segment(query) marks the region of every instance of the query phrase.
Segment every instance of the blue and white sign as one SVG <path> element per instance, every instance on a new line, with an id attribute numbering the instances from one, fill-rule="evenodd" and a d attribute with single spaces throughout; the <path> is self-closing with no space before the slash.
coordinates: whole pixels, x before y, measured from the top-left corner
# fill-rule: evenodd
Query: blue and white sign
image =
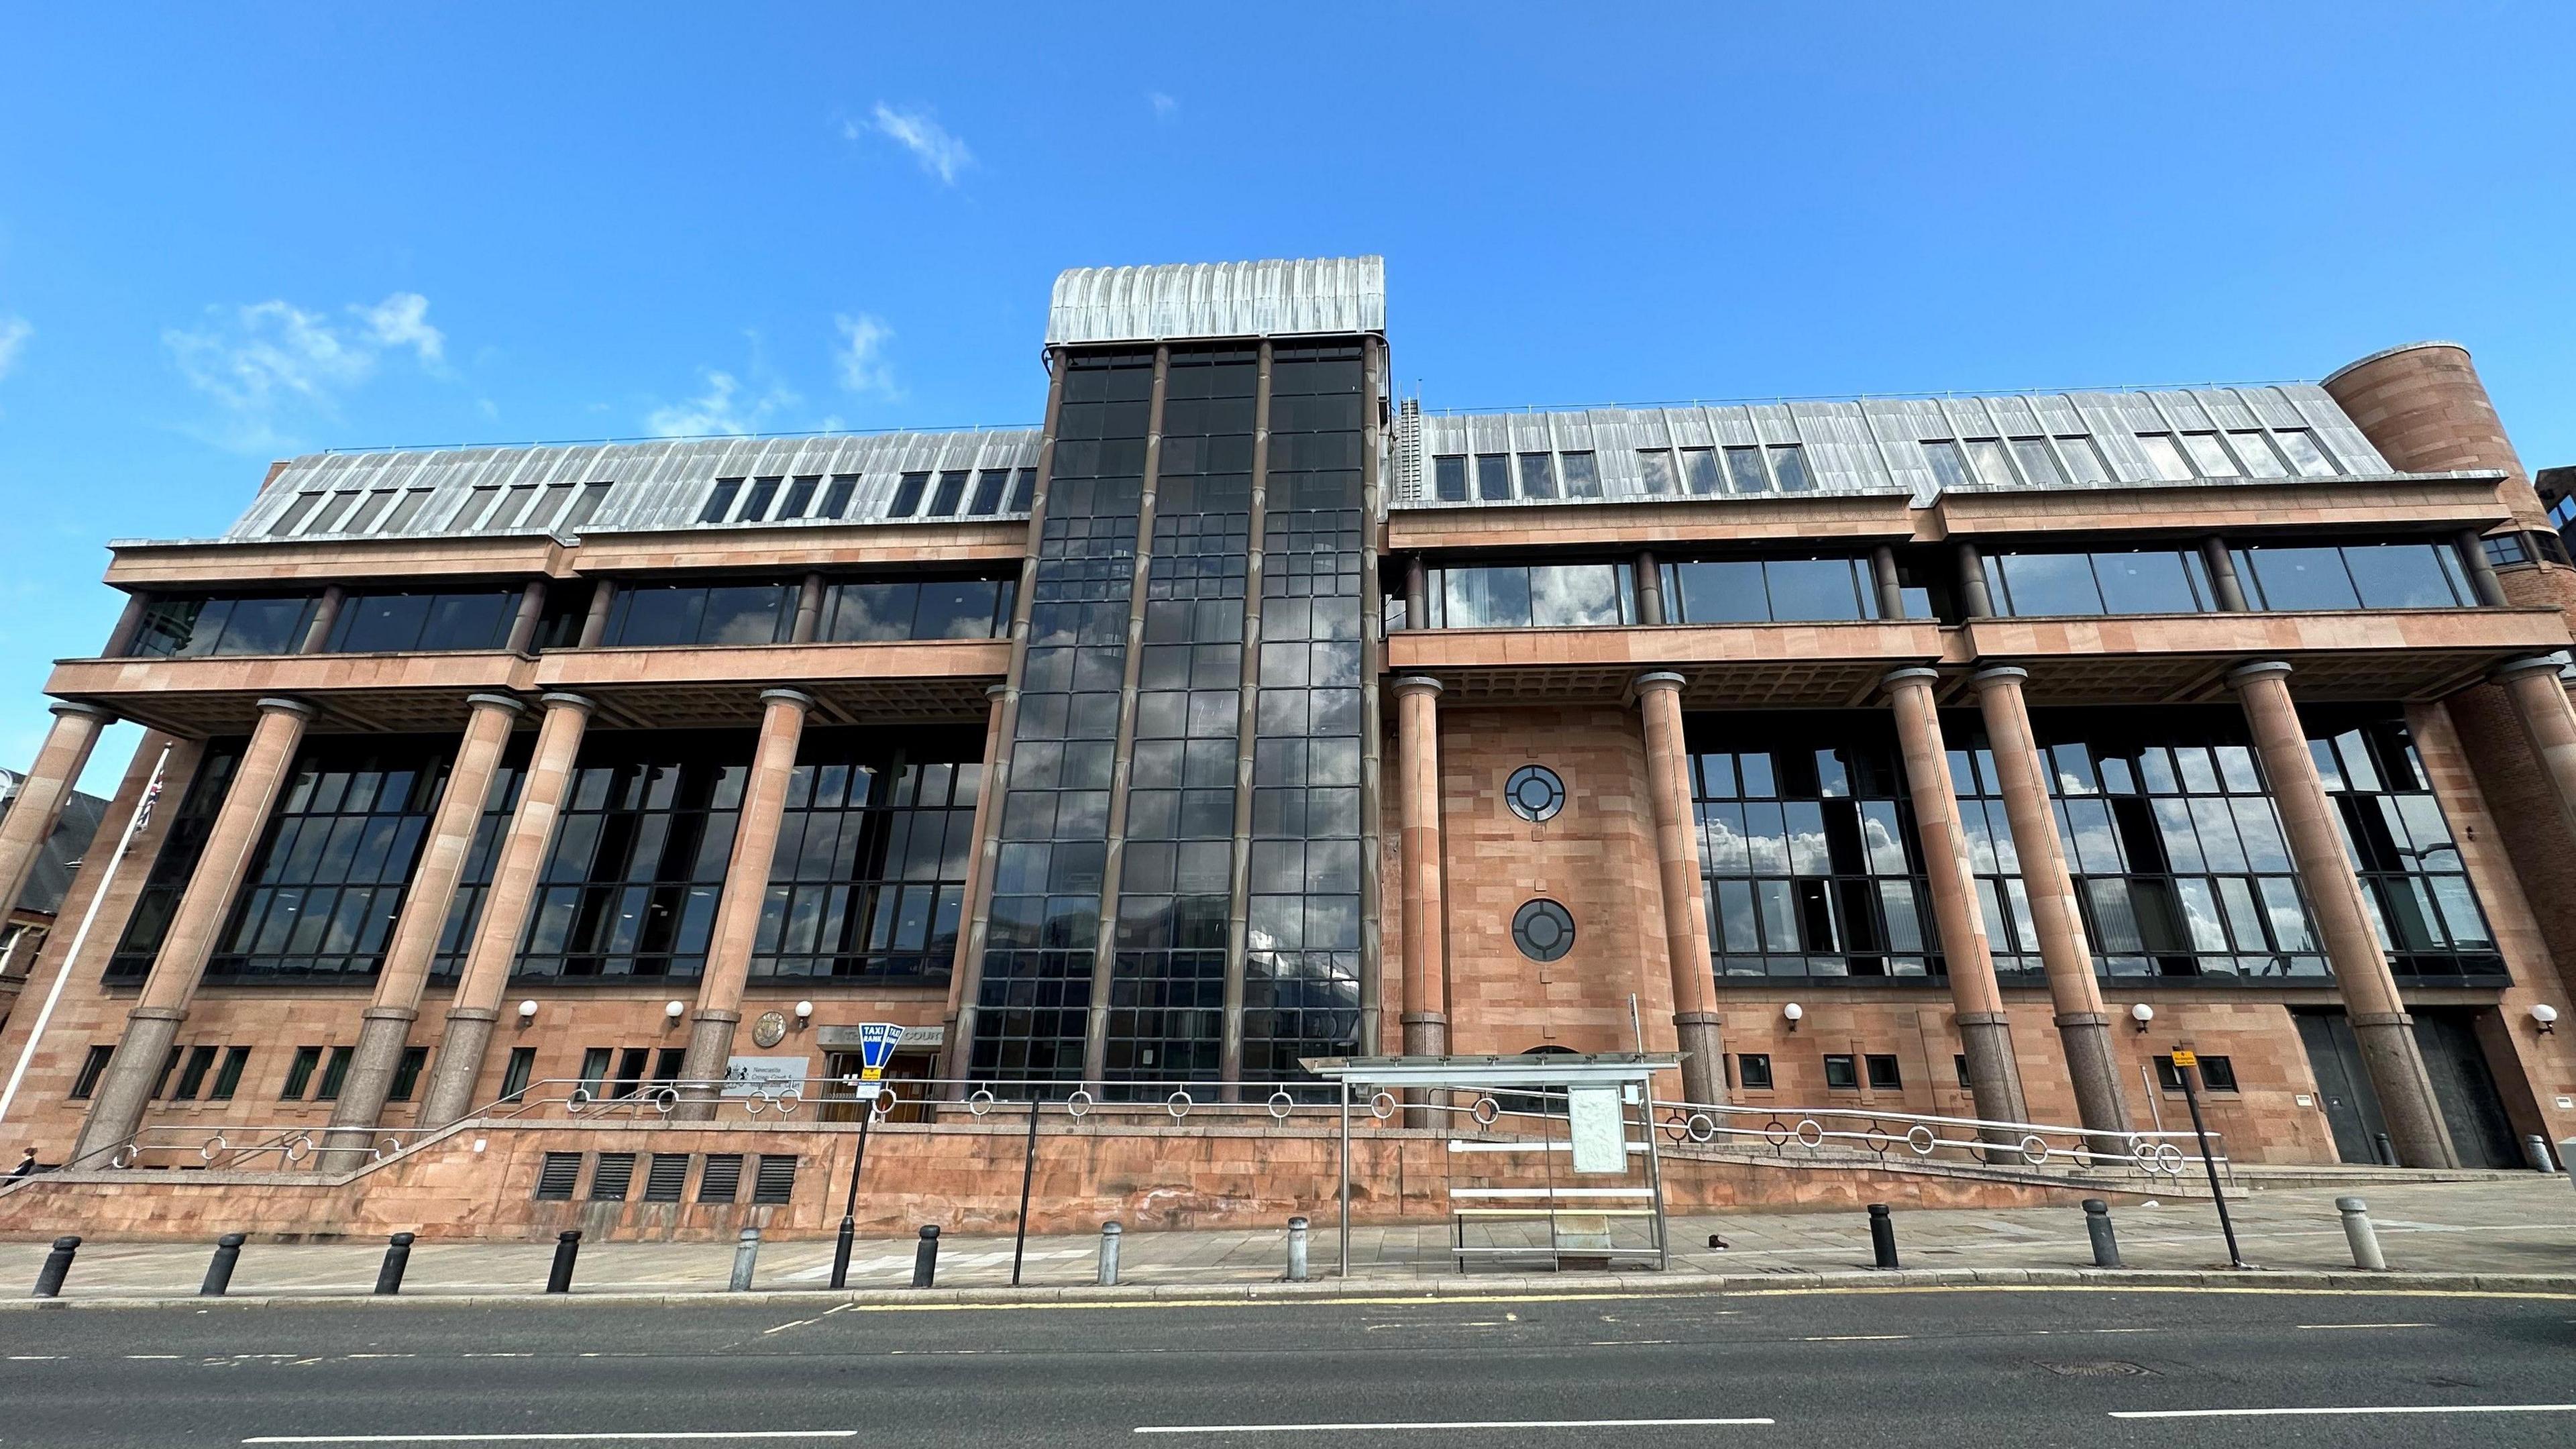
<path id="1" fill-rule="evenodd" d="M 884 1023 L 863 1023 L 858 1028 L 863 1080 L 872 1081 L 879 1079 L 904 1037 L 904 1028 L 898 1024 Z"/>

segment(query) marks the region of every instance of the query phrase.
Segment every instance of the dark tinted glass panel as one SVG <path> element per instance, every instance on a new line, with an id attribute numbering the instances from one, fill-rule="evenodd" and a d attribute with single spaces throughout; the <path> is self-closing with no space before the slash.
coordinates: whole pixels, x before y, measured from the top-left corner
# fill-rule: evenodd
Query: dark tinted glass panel
<path id="1" fill-rule="evenodd" d="M 193 872 L 245 744 L 237 738 L 208 741 L 183 796 L 179 800 L 103 979 L 114 984 L 140 981 L 149 971 L 179 897 Z M 172 804 L 165 798 L 158 808 L 169 812 Z"/>
<path id="2" fill-rule="evenodd" d="M 1442 456 L 1434 459 L 1435 497 L 1442 501 L 1465 501 L 1467 497 L 1467 460 L 1462 456 Z"/>
<path id="3" fill-rule="evenodd" d="M 375 972 L 445 774 L 451 741 L 442 738 L 341 736 L 307 740 L 287 779 L 207 970 L 210 977 L 233 979 L 364 977 Z"/>
<path id="4" fill-rule="evenodd" d="M 2004 554 L 1994 559 L 2005 589 L 2006 612 L 2018 615 L 2087 615 L 2103 613 L 2103 604 L 2088 554 Z"/>
<path id="5" fill-rule="evenodd" d="M 930 473 L 902 474 L 888 511 L 889 517 L 911 517 L 918 511 L 930 482 Z"/>
<path id="6" fill-rule="evenodd" d="M 724 522 L 729 516 L 745 480 L 735 478 L 717 480 L 697 518 L 700 523 Z"/>
<path id="7" fill-rule="evenodd" d="M 1866 565 L 1850 559 L 1775 560 L 1764 563 L 1775 620 L 1857 619 L 1867 616 L 1862 603 L 1869 593 L 1855 574 Z"/>
<path id="8" fill-rule="evenodd" d="M 2106 612 L 2117 614 L 2180 613 L 2202 611 L 2210 594 L 2204 583 L 2198 555 L 2180 552 L 2141 552 L 2101 552 L 2091 556 Z"/>
<path id="9" fill-rule="evenodd" d="M 2265 608 L 2276 610 L 2326 610 L 2359 608 L 2362 602 L 2345 563 L 2343 550 L 2332 547 L 2300 547 L 2292 548 L 2254 548 L 2241 551 L 2239 557 L 2250 562 L 2250 574 Z M 2240 574 L 2249 573 L 2248 568 L 2240 564 Z"/>
<path id="10" fill-rule="evenodd" d="M 954 959 L 973 847 L 972 818 L 981 779 L 980 736 L 972 731 L 901 734 L 853 730 L 808 731 L 791 780 L 751 967 L 754 977 L 945 979 Z"/>
<path id="11" fill-rule="evenodd" d="M 1771 616 L 1761 563 L 1754 561 L 1684 563 L 1671 566 L 1670 573 L 1678 580 L 1680 623 L 1766 622 Z"/>
<path id="12" fill-rule="evenodd" d="M 2377 608 L 2447 608 L 2475 602 L 2460 574 L 2455 552 L 2447 546 L 2433 543 L 2349 546 L 2343 552 L 2363 606 Z"/>
<path id="13" fill-rule="evenodd" d="M 752 740 L 750 731 L 594 732 L 586 738 L 569 796 L 549 850 L 516 969 L 523 976 L 579 978 L 692 977 L 700 974 L 731 847 Z"/>

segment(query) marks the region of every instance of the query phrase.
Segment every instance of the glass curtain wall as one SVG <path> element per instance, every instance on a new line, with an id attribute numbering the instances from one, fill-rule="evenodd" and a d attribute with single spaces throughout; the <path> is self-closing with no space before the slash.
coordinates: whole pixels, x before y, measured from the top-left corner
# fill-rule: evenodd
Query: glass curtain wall
<path id="1" fill-rule="evenodd" d="M 447 738 L 338 737 L 306 743 L 283 791 L 207 971 L 208 979 L 250 981 L 372 976 L 378 966 L 449 763 Z"/>
<path id="2" fill-rule="evenodd" d="M 2313 735 L 2309 744 L 2324 784 L 2337 807 L 2347 850 L 2362 878 L 2380 939 L 2398 975 L 2433 985 L 2454 981 L 2490 985 L 2508 974 L 2403 717 L 2394 711 L 2309 709 L 2302 710 Z"/>
<path id="3" fill-rule="evenodd" d="M 111 984 L 139 983 L 148 975 L 180 898 L 197 863 L 248 741 L 238 738 L 210 740 L 176 809 L 102 979 Z"/>
<path id="4" fill-rule="evenodd" d="M 450 982 L 461 975 L 504 840 L 533 752 L 535 731 L 515 731 L 498 762 L 432 961 L 431 979 Z"/>
<path id="5" fill-rule="evenodd" d="M 1363 719 L 1361 668 L 1364 420 L 1369 406 L 1363 343 L 1274 347 L 1265 523 L 1262 635 L 1255 747 L 1242 1075 L 1246 1082 L 1304 1079 L 1299 1057 L 1354 1053 L 1359 1033 L 1361 770 Z"/>
<path id="6" fill-rule="evenodd" d="M 1241 656 L 1248 561 L 1258 351 L 1249 347 L 1172 350 L 1168 368 L 1119 901 L 1103 1076 L 1107 1081 L 1216 1080 L 1220 1071 L 1230 892 Z"/>
<path id="7" fill-rule="evenodd" d="M 1066 355 L 1045 519 L 1040 537 L 1009 782 L 1003 800 L 971 1069 L 979 1078 L 1080 1080 L 1104 883 L 1107 829 L 1154 370 L 1150 348 Z"/>
<path id="8" fill-rule="evenodd" d="M 748 731 L 597 733 L 587 740 L 540 879 L 539 895 L 515 971 L 522 977 L 585 979 L 645 977 L 693 978 L 700 975 L 729 858 L 753 741 Z"/>
<path id="9" fill-rule="evenodd" d="M 754 979 L 797 978 L 923 982 L 946 980 L 953 963 L 973 842 L 973 812 L 982 770 L 979 739 L 937 735 L 895 736 L 856 730 L 809 730 L 793 770 L 750 969 Z"/>

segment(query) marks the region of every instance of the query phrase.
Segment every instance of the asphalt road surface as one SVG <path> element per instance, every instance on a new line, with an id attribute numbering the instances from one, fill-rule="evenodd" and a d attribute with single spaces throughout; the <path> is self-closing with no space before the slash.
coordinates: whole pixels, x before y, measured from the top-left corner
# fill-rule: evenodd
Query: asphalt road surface
<path id="1" fill-rule="evenodd" d="M 2043 1446 L 2576 1445 L 2576 1297 L 1949 1289 L 1637 1297 L 1531 1294 L 1522 1298 L 1278 1304 L 795 1309 L 770 1305 L 443 1307 L 186 1306 L 0 1313 L 0 1445 L 17 1446 L 310 1444 L 919 1445 L 1332 1449 L 1458 1445 L 1593 1449 L 1678 1445 L 1779 1449 L 1899 1445 Z"/>

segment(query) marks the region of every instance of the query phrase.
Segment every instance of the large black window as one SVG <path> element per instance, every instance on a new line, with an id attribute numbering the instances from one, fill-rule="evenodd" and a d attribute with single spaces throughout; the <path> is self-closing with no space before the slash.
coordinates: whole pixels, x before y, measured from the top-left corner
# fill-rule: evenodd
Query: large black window
<path id="1" fill-rule="evenodd" d="M 1822 558 L 1682 562 L 1663 565 L 1666 605 L 1671 622 L 1687 623 L 1850 620 L 1879 618 L 1878 596 L 1871 564 L 1867 558 L 1826 557 Z"/>
<path id="2" fill-rule="evenodd" d="M 1925 897 L 1911 811 L 1890 725 L 1880 718 L 1783 712 L 1709 717 L 1692 721 L 1693 774 L 1713 949 L 1720 975 L 1804 977 L 1925 977 L 1940 972 L 1939 945 Z"/>
<path id="3" fill-rule="evenodd" d="M 436 979 L 451 979 L 462 970 L 479 918 L 533 750 L 534 732 L 522 730 L 513 736 L 497 764 L 432 961 L 431 975 Z"/>
<path id="4" fill-rule="evenodd" d="M 790 782 L 750 971 L 754 977 L 945 979 L 954 961 L 964 891 L 973 856 L 973 814 L 982 768 L 972 757 L 981 742 L 971 737 L 887 737 L 861 731 L 808 731 Z"/>
<path id="5" fill-rule="evenodd" d="M 683 645 L 756 645 L 783 642 L 791 636 L 795 612 L 797 587 L 779 582 L 715 585 L 642 585 L 619 587 L 611 606 L 602 642 L 614 646 Z"/>
<path id="6" fill-rule="evenodd" d="M 317 606 L 317 595 L 301 594 L 152 599 L 128 651 L 130 656 L 187 658 L 220 655 L 273 655 L 298 653 Z"/>
<path id="7" fill-rule="evenodd" d="M 287 781 L 207 973 L 214 978 L 257 979 L 366 976 L 376 971 L 448 764 L 449 741 L 431 738 L 327 737 L 306 742 Z"/>
<path id="8" fill-rule="evenodd" d="M 2200 555 L 2192 550 L 2119 551 L 1987 554 L 1984 560 L 1991 598 L 1997 612 L 2006 615 L 2114 615 L 2204 612 L 2218 607 Z"/>
<path id="9" fill-rule="evenodd" d="M 1000 637 L 1007 636 L 1016 586 L 1012 581 L 976 580 L 931 580 L 895 582 L 841 582 L 828 588 L 817 639 L 836 642 Z"/>
<path id="10" fill-rule="evenodd" d="M 194 870 L 246 744 L 240 738 L 208 741 L 186 790 L 170 816 L 166 832 L 103 977 L 109 983 L 141 982 L 150 970 L 178 902 Z M 160 808 L 172 809 L 165 799 Z"/>
<path id="11" fill-rule="evenodd" d="M 2401 976 L 2423 979 L 2500 977 L 2506 972 L 2450 828 L 2431 787 L 2431 781 L 2403 719 L 2393 711 L 2302 706 L 2302 715 L 2312 734 L 2310 747 L 2322 780 L 2337 807 L 2347 850 L 2362 878 L 2381 943 Z"/>
<path id="12" fill-rule="evenodd" d="M 748 732 L 692 733 L 593 734 L 586 743 L 541 876 L 540 891 L 516 969 L 520 975 L 548 977 L 692 977 L 700 975 L 729 857 L 753 740 Z"/>
<path id="13" fill-rule="evenodd" d="M 1625 563 L 1575 563 L 1442 568 L 1432 571 L 1430 586 L 1431 627 L 1454 628 L 1541 627 L 1599 627 L 1638 623 L 1632 567 Z"/>
<path id="14" fill-rule="evenodd" d="M 2323 546 L 2239 548 L 2235 554 L 2239 576 L 2255 607 L 2270 610 L 2328 610 L 2368 608 L 2438 608 L 2475 606 L 2479 600 L 2465 575 L 2455 548 L 2437 542 Z"/>
<path id="15" fill-rule="evenodd" d="M 330 652 L 347 653 L 498 650 L 506 643 L 521 595 L 517 589 L 460 592 L 354 594 L 346 598 L 325 644 Z"/>

